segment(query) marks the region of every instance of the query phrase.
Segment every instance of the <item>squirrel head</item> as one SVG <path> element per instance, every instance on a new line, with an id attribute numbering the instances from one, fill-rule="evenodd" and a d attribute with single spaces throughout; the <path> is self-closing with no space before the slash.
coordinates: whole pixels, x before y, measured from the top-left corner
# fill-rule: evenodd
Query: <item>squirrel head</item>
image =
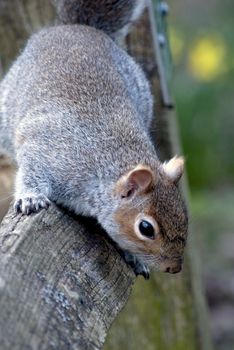
<path id="1" fill-rule="evenodd" d="M 136 255 L 139 260 L 147 265 L 160 271 L 175 273 L 181 271 L 183 253 L 187 236 L 188 224 L 188 220 L 186 207 L 180 195 L 178 187 L 178 182 L 183 173 L 184 161 L 182 157 L 174 157 L 168 162 L 162 164 L 158 163 L 157 169 L 144 165 L 138 165 L 120 178 L 115 185 L 114 191 L 114 195 L 118 200 L 118 204 L 113 214 L 113 219 L 119 232 L 113 237 L 120 247 Z"/>

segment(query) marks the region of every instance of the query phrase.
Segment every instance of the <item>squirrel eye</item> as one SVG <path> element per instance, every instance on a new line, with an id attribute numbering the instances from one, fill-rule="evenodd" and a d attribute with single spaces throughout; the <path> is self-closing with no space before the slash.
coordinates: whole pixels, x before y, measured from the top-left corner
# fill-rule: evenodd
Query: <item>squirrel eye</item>
<path id="1" fill-rule="evenodd" d="M 139 226 L 139 230 L 142 235 L 150 239 L 154 239 L 155 237 L 155 232 L 154 228 L 152 224 L 145 220 L 141 220 L 143 221 L 140 221 Z"/>
<path id="2" fill-rule="evenodd" d="M 155 240 L 158 233 L 160 232 L 158 224 L 156 220 L 152 217 L 144 213 L 139 213 L 135 220 L 134 229 L 136 235 L 142 240 Z"/>

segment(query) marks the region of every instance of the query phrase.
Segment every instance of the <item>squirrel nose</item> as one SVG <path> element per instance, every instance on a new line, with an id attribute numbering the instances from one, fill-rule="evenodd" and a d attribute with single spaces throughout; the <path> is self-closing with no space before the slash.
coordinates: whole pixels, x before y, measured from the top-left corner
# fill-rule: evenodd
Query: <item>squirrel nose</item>
<path id="1" fill-rule="evenodd" d="M 182 259 L 178 259 L 176 260 L 175 260 L 167 264 L 167 266 L 165 268 L 165 272 L 173 274 L 178 273 L 181 271 L 182 267 L 182 263 L 183 263 Z"/>

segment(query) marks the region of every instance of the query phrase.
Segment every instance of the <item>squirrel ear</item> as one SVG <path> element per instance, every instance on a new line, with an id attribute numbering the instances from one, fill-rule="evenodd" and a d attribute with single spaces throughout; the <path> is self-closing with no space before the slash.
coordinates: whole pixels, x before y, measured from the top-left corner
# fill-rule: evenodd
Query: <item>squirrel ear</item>
<path id="1" fill-rule="evenodd" d="M 175 157 L 170 160 L 167 162 L 163 163 L 163 169 L 168 178 L 174 183 L 177 184 L 180 179 L 183 173 L 184 169 L 184 158 L 175 156 Z"/>
<path id="2" fill-rule="evenodd" d="M 120 198 L 129 198 L 137 191 L 144 191 L 148 189 L 153 180 L 153 174 L 150 168 L 146 166 L 140 165 L 139 165 L 131 171 L 129 172 L 125 175 L 121 177 L 117 184 L 116 189 L 117 193 L 122 197 Z"/>

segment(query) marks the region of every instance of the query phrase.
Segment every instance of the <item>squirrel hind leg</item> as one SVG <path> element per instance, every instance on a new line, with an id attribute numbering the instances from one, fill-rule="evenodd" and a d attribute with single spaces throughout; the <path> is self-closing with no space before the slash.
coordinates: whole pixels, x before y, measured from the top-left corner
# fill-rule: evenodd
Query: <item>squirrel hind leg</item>
<path id="1" fill-rule="evenodd" d="M 27 215 L 38 212 L 43 209 L 47 209 L 50 205 L 50 201 L 47 196 L 48 194 L 48 190 L 42 181 L 41 184 L 37 183 L 41 180 L 36 175 L 34 178 L 32 172 L 30 175 L 30 180 L 28 173 L 19 168 L 18 172 L 16 176 L 16 187 L 14 207 L 16 213 L 21 213 Z"/>
<path id="2" fill-rule="evenodd" d="M 146 279 L 149 279 L 150 275 L 150 272 L 148 266 L 140 262 L 134 255 L 127 251 L 125 251 L 124 250 L 123 255 L 125 262 L 131 266 L 136 275 L 136 276 L 141 275 Z"/>

